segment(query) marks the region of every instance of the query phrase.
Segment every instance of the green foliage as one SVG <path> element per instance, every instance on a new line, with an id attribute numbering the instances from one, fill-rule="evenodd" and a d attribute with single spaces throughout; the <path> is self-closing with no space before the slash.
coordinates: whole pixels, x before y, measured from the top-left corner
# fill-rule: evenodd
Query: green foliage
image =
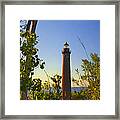
<path id="1" fill-rule="evenodd" d="M 53 85 L 56 90 L 57 93 L 59 93 L 61 88 L 60 85 L 62 76 L 61 76 L 57 74 L 52 77 L 51 78 L 54 83 Z"/>
<path id="2" fill-rule="evenodd" d="M 83 75 L 82 75 L 78 78 L 82 80 L 80 81 L 84 80 L 87 80 L 89 82 L 89 86 L 85 89 L 80 91 L 78 95 L 76 93 L 76 95 L 79 99 L 92 100 L 99 100 L 100 98 L 100 59 L 97 54 L 93 54 L 89 55 L 91 56 L 91 61 L 86 60 L 88 59 L 82 60 L 82 65 L 81 65 L 83 73 Z M 77 74 L 80 74 L 78 69 L 76 69 Z"/>
<path id="3" fill-rule="evenodd" d="M 63 76 L 61 76 L 57 74 L 52 77 L 50 77 L 53 82 L 52 87 L 54 92 L 54 96 L 51 98 L 54 98 L 58 100 L 61 99 L 61 93 L 60 89 L 61 89 L 60 85 L 62 77 Z"/>
<path id="4" fill-rule="evenodd" d="M 29 91 L 31 91 L 33 96 L 32 95 L 33 99 L 36 99 L 37 94 L 41 91 L 42 87 L 41 88 L 42 82 L 40 79 L 33 79 L 31 82 L 30 88 Z"/>
<path id="5" fill-rule="evenodd" d="M 60 86 L 61 78 L 63 78 L 59 75 L 57 74 L 52 77 L 50 77 L 53 82 L 52 86 L 49 85 L 52 84 L 48 81 L 44 81 L 42 84 L 42 81 L 39 79 L 33 79 L 30 86 L 31 86 L 29 90 L 29 95 L 28 93 L 29 99 L 34 100 L 58 100 L 62 99 L 62 95 L 60 89 L 61 87 Z"/>
<path id="6" fill-rule="evenodd" d="M 40 68 L 43 69 L 44 69 L 45 62 L 43 62 L 40 64 Z"/>
<path id="7" fill-rule="evenodd" d="M 38 43 L 36 34 L 34 33 L 29 33 L 29 31 L 26 31 L 22 29 L 20 33 L 20 85 L 21 95 L 21 99 L 27 99 L 28 95 L 26 94 L 28 94 L 28 90 L 30 90 L 32 82 L 32 77 L 34 74 L 34 68 L 38 66 L 40 59 L 38 57 L 37 53 L 38 49 L 34 46 Z M 24 92 L 25 96 L 23 94 Z"/>

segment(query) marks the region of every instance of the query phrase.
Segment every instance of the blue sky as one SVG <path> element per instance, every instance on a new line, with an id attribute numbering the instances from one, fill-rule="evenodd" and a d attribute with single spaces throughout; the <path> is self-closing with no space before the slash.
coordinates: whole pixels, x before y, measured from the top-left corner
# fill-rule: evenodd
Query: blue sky
<path id="1" fill-rule="evenodd" d="M 88 55 L 90 55 L 90 53 L 98 53 L 96 54 L 100 55 L 100 21 L 98 20 L 39 20 L 37 24 L 36 33 L 39 37 L 39 41 L 36 47 L 40 50 L 39 51 L 38 54 L 40 58 L 44 60 L 46 64 L 45 63 L 45 68 L 49 75 L 60 74 L 61 76 L 62 70 L 61 72 L 62 60 L 62 49 L 64 45 L 65 42 L 68 42 L 70 46 L 71 54 L 71 71 L 72 75 L 70 75 L 75 77 L 75 69 L 78 68 L 80 69 L 81 61 L 82 59 L 86 59 L 87 57 L 84 50 L 77 37 L 78 35 L 86 48 Z M 34 77 L 38 77 L 42 79 L 47 79 L 43 71 L 39 69 L 37 69 L 36 68 Z"/>

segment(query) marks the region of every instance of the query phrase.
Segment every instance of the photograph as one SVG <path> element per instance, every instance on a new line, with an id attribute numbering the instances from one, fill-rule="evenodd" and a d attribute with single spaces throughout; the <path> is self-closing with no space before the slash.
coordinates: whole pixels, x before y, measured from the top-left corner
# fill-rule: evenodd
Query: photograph
<path id="1" fill-rule="evenodd" d="M 20 100 L 100 100 L 100 20 L 20 20 L 20 78 Z"/>

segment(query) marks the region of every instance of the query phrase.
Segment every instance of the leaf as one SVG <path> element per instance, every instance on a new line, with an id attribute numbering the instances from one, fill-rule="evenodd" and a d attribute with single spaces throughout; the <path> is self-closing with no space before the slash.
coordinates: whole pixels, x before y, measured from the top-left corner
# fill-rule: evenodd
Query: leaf
<path id="1" fill-rule="evenodd" d="M 40 66 L 41 69 L 44 69 L 44 65 L 42 63 Z"/>

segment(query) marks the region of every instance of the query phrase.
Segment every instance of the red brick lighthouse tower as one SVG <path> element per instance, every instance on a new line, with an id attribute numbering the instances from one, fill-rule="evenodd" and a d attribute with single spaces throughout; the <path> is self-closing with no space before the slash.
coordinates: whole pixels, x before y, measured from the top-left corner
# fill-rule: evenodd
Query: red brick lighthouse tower
<path id="1" fill-rule="evenodd" d="M 71 52 L 69 48 L 69 44 L 66 42 L 64 45 L 64 47 L 62 51 L 62 96 L 63 100 L 67 100 L 71 99 L 71 80 L 70 65 L 70 56 Z"/>

